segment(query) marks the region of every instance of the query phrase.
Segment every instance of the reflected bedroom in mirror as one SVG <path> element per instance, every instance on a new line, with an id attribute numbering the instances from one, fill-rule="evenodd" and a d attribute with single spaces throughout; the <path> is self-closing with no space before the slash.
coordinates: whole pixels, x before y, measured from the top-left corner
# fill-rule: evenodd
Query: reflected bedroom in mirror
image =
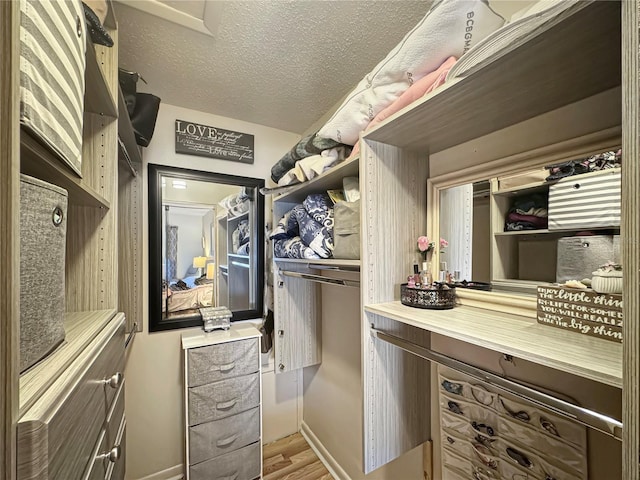
<path id="1" fill-rule="evenodd" d="M 226 307 L 232 312 L 232 321 L 262 317 L 264 274 L 264 201 L 259 192 L 265 181 L 258 179 L 220 174 L 149 164 L 149 299 L 150 331 L 202 326 L 204 317 L 212 315 L 211 307 Z"/>

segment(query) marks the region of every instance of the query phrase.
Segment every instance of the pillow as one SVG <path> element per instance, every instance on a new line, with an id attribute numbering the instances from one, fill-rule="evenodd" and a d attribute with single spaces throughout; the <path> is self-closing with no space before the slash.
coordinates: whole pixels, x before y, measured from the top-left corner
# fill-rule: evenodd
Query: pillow
<path id="1" fill-rule="evenodd" d="M 442 0 L 434 5 L 421 21 L 404 38 L 369 74 L 364 77 L 326 124 L 319 131 L 317 135 L 350 145 L 357 144 L 359 134 L 378 113 L 396 99 L 411 85 L 439 67 L 449 56 L 459 57 L 479 41 L 503 25 L 504 19 L 492 10 L 484 0 Z"/>

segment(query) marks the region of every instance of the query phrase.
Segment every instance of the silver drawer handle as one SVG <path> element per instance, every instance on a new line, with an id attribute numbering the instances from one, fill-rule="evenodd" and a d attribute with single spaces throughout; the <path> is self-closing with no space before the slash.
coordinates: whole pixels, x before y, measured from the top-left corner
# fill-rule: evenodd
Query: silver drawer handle
<path id="1" fill-rule="evenodd" d="M 237 401 L 237 399 L 233 399 L 228 401 L 222 402 L 217 402 L 216 405 L 216 409 L 221 410 L 226 410 L 231 408 L 236 405 Z"/>
<path id="2" fill-rule="evenodd" d="M 110 451 L 102 454 L 97 457 L 100 459 L 106 459 L 113 463 L 115 463 L 120 459 L 121 455 L 121 446 L 119 445 L 115 445 Z"/>
<path id="3" fill-rule="evenodd" d="M 216 443 L 217 447 L 223 447 L 227 446 L 231 444 L 238 438 L 238 434 L 235 434 L 227 438 L 219 440 Z"/>
<path id="4" fill-rule="evenodd" d="M 112 388 L 117 389 L 121 385 L 123 380 L 124 380 L 124 375 L 120 372 L 118 372 L 109 378 L 103 380 L 103 383 L 110 386 Z"/>

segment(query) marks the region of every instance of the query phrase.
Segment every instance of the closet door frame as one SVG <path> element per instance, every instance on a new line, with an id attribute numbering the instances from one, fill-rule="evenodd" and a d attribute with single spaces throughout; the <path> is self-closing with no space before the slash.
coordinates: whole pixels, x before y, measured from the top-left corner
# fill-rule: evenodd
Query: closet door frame
<path id="1" fill-rule="evenodd" d="M 0 46 L 3 62 L 0 74 L 0 115 L 2 119 L 2 127 L 0 131 L 0 211 L 4 217 L 0 225 L 0 256 L 2 267 L 0 271 L 0 384 L 2 388 L 0 397 L 0 477 L 9 480 L 16 479 L 16 427 L 18 411 L 18 373 L 19 297 L 19 206 L 19 176 L 20 166 L 19 147 L 19 37 L 20 19 L 19 2 L 0 2 Z"/>

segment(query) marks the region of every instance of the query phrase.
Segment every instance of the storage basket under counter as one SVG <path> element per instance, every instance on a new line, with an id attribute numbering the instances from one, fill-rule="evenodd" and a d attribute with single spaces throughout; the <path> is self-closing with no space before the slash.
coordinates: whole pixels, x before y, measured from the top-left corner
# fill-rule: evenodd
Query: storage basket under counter
<path id="1" fill-rule="evenodd" d="M 440 310 L 451 309 L 456 305 L 456 288 L 443 284 L 435 284 L 429 287 L 411 286 L 407 284 L 401 284 L 401 304 L 416 308 Z"/>

